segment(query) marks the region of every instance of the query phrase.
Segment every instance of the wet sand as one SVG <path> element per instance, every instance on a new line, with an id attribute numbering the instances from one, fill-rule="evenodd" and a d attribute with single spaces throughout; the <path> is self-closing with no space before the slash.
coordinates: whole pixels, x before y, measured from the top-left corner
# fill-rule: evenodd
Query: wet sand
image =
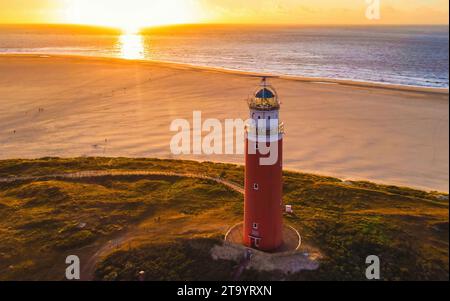
<path id="1" fill-rule="evenodd" d="M 238 72 L 159 62 L 143 62 L 114 59 L 57 56 L 19 55 L 0 56 L 0 159 L 22 158 L 94 156 L 153 157 L 189 159 L 243 163 L 243 155 L 181 156 L 171 155 L 169 144 L 174 133 L 169 130 L 170 123 L 177 118 L 192 120 L 192 111 L 201 110 L 204 119 L 248 118 L 248 110 L 246 100 L 258 83 L 258 79 L 246 72 Z M 282 100 L 281 117 L 286 126 L 284 164 L 287 169 L 324 174 L 346 179 L 369 180 L 383 183 L 449 192 L 449 109 L 448 90 L 376 85 L 372 84 L 290 77 L 280 77 L 271 80 Z"/>

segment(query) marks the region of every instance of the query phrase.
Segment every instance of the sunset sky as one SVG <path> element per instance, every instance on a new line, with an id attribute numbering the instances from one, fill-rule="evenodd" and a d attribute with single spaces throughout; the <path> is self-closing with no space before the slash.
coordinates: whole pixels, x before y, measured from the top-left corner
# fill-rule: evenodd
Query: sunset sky
<path id="1" fill-rule="evenodd" d="M 0 23 L 67 23 L 101 25 L 125 28 L 131 28 L 155 25 L 189 23 L 244 23 L 267 24 L 394 24 L 448 24 L 449 5 L 447 0 L 381 0 L 381 19 L 377 21 L 367 19 L 365 13 L 367 5 L 365 0 L 230 0 L 0 0 Z"/>

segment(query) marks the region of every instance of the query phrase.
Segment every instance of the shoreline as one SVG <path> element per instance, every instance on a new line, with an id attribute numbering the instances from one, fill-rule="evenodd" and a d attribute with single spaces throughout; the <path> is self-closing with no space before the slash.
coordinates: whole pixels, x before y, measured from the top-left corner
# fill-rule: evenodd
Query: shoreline
<path id="1" fill-rule="evenodd" d="M 411 92 L 430 94 L 449 95 L 449 88 L 430 87 L 384 83 L 365 81 L 361 81 L 349 79 L 339 79 L 320 77 L 310 77 L 259 72 L 247 71 L 243 71 L 235 69 L 230 69 L 219 67 L 202 66 L 193 64 L 159 60 L 143 59 L 128 59 L 115 57 L 82 55 L 72 54 L 59 54 L 37 53 L 0 53 L 0 58 L 5 57 L 18 58 L 16 57 L 31 58 L 62 58 L 66 59 L 70 58 L 97 61 L 116 61 L 122 63 L 126 63 L 159 66 L 176 69 L 180 68 L 184 69 L 188 68 L 192 70 L 215 72 L 240 76 L 255 77 L 268 77 L 294 81 L 318 84 L 332 84 L 353 87 L 367 88 L 398 91 Z"/>

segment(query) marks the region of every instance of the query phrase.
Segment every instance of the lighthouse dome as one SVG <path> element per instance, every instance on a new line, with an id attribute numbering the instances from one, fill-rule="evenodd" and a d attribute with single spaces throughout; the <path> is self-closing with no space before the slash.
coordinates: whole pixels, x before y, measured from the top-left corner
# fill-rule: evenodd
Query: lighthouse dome
<path id="1" fill-rule="evenodd" d="M 258 91 L 255 96 L 256 98 L 267 99 L 274 98 L 275 96 L 274 92 L 272 91 L 268 88 L 263 88 Z"/>
<path id="2" fill-rule="evenodd" d="M 278 110 L 280 107 L 280 105 L 276 91 L 272 86 L 268 85 L 266 80 L 264 77 L 260 86 L 251 98 L 249 98 L 248 103 L 250 108 L 256 110 L 265 111 Z"/>

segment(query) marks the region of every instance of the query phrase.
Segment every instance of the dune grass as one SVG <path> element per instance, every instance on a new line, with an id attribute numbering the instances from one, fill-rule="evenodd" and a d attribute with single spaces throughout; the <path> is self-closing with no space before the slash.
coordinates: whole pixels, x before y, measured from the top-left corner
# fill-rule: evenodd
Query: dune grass
<path id="1" fill-rule="evenodd" d="M 138 271 L 145 270 L 147 280 L 229 280 L 236 263 L 224 261 L 216 262 L 209 257 L 209 250 L 215 244 L 219 244 L 227 228 L 241 219 L 243 197 L 226 187 L 207 180 L 166 176 L 106 176 L 80 179 L 47 179 L 0 183 L 0 280 L 64 280 L 65 257 L 75 253 L 84 261 L 109 240 L 131 229 L 140 229 L 140 234 L 127 246 L 120 246 L 101 261 L 95 274 L 96 279 L 111 280 L 136 280 Z M 293 205 L 295 215 L 285 217 L 286 222 L 298 229 L 302 235 L 304 243 L 318 248 L 324 257 L 318 270 L 289 275 L 246 271 L 241 278 L 245 280 L 287 279 L 298 280 L 364 280 L 366 256 L 374 254 L 380 256 L 382 267 L 382 279 L 387 280 L 448 280 L 448 195 L 401 187 L 382 185 L 366 182 L 343 182 L 337 178 L 290 172 L 284 172 L 284 202 Z M 0 160 L 0 177 L 29 176 L 41 176 L 87 170 L 137 170 L 170 171 L 200 174 L 223 178 L 238 184 L 243 185 L 243 167 L 235 165 L 187 161 L 148 159 L 108 158 L 82 158 L 70 159 L 45 158 L 36 160 Z"/>

